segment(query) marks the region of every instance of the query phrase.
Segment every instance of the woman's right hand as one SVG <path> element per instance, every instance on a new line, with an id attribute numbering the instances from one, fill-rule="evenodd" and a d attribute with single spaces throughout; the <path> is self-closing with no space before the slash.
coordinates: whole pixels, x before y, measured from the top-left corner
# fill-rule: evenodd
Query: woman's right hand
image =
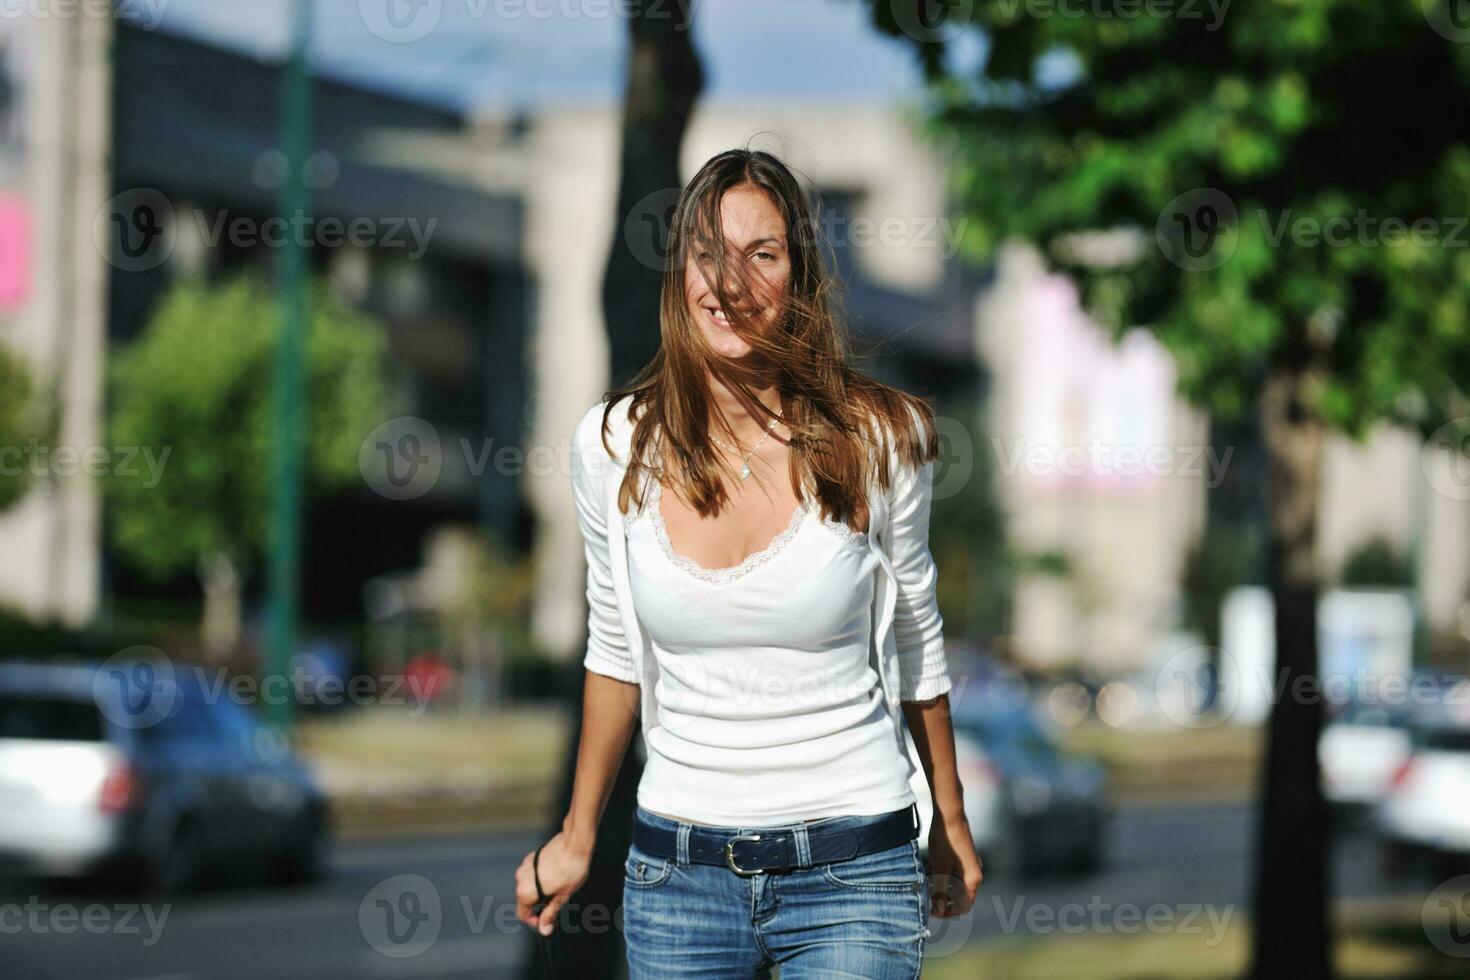
<path id="1" fill-rule="evenodd" d="M 554 836 L 541 847 L 539 862 L 534 865 L 535 852 L 527 853 L 516 872 L 517 918 L 545 936 L 551 934 L 561 908 L 589 877 L 591 854 L 571 846 L 567 833 L 563 832 Z M 534 910 L 539 898 L 536 881 L 537 868 L 542 889 L 547 897 L 547 902 L 538 915 Z"/>

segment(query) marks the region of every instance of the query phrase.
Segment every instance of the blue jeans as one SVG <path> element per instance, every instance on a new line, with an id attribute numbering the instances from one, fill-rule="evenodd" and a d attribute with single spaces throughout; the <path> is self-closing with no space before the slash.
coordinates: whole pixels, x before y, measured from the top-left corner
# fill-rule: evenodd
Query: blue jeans
<path id="1" fill-rule="evenodd" d="M 624 929 L 631 980 L 745 980 L 769 977 L 772 964 L 779 962 L 782 980 L 849 978 L 856 980 L 908 980 L 919 976 L 929 917 L 929 884 L 916 839 L 889 849 L 838 862 L 783 873 L 763 872 L 741 877 L 726 867 L 691 863 L 683 846 L 677 859 L 654 856 L 631 844 L 625 864 Z M 850 828 L 878 819 L 870 816 L 840 816 L 782 828 Z M 673 830 L 694 826 L 637 807 L 635 819 Z M 775 828 L 726 828 L 729 835 Z"/>

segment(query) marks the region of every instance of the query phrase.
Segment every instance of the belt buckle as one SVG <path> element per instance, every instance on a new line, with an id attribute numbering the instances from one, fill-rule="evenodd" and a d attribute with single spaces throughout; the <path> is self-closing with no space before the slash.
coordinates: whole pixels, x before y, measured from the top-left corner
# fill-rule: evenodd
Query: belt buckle
<path id="1" fill-rule="evenodd" d="M 733 853 L 733 845 L 742 840 L 758 840 L 762 839 L 760 834 L 744 834 L 734 836 L 726 841 L 724 847 L 726 862 L 729 868 L 739 876 L 750 876 L 760 873 L 762 869 L 743 869 L 736 864 Z"/>

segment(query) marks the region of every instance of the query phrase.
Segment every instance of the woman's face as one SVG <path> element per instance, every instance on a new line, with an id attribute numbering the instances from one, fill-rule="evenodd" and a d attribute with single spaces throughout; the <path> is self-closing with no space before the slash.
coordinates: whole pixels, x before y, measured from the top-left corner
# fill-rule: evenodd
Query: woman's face
<path id="1" fill-rule="evenodd" d="M 759 189 L 745 185 L 725 191 L 720 204 L 722 234 L 726 250 L 727 288 L 735 291 L 741 287 L 728 272 L 735 263 L 742 263 L 753 296 L 735 292 L 730 299 L 753 327 L 765 335 L 781 320 L 791 268 L 785 219 L 768 195 Z M 685 297 L 688 314 L 716 354 L 737 359 L 748 354 L 752 347 L 739 337 L 723 317 L 719 298 L 713 288 L 714 268 L 712 259 L 701 251 L 704 246 L 694 242 L 685 267 Z"/>

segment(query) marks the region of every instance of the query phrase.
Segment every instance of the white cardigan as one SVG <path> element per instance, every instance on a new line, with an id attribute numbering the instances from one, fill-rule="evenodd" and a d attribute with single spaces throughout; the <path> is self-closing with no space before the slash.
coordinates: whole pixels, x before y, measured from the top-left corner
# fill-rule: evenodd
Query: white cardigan
<path id="1" fill-rule="evenodd" d="M 929 700 L 951 690 L 936 590 L 937 571 L 928 544 L 933 462 L 917 467 L 900 467 L 896 447 L 887 443 L 891 487 L 884 494 L 872 480 L 867 488 L 870 519 L 868 542 L 879 558 L 880 573 L 874 595 L 878 626 L 873 633 L 868 656 L 881 681 L 901 751 L 914 772 L 918 767 L 908 753 L 900 702 Z M 638 620 L 630 594 L 625 526 L 617 498 L 629 456 L 632 429 L 627 410 L 632 396 L 626 396 L 610 411 L 608 440 L 615 456 L 604 450 L 601 435 L 604 400 L 588 409 L 572 434 L 570 460 L 573 494 L 587 562 L 588 644 L 583 666 L 587 669 L 640 686 L 641 728 L 645 738 L 658 716 L 655 695 L 657 668 L 648 637 Z"/>

